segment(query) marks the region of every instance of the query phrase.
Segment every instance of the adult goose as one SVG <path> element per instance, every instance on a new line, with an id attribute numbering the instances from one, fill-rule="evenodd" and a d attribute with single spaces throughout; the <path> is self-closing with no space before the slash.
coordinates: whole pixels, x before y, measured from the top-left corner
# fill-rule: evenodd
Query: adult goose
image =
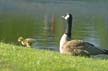
<path id="1" fill-rule="evenodd" d="M 71 36 L 72 22 L 72 16 L 69 12 L 68 14 L 64 14 L 66 15 L 61 17 L 67 21 L 67 25 L 65 33 L 63 34 L 60 40 L 60 48 L 59 46 L 60 53 L 65 54 L 75 55 L 88 56 L 93 55 L 104 54 L 108 54 L 108 50 L 105 49 L 101 49 L 96 47 L 92 44 L 84 41 L 82 40 L 77 39 L 79 40 L 75 39 L 72 39 L 71 41 Z"/>

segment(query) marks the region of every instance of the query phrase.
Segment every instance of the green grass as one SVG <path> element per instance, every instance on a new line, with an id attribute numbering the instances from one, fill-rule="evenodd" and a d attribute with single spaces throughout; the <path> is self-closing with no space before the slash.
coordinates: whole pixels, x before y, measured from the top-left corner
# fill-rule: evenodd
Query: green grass
<path id="1" fill-rule="evenodd" d="M 0 71 L 108 71 L 108 60 L 102 59 L 103 60 L 99 59 L 87 58 L 84 57 L 74 56 L 59 54 L 58 52 L 54 52 L 45 50 L 39 50 L 31 48 L 24 48 L 20 46 L 18 46 L 11 44 L 7 44 L 0 42 Z"/>

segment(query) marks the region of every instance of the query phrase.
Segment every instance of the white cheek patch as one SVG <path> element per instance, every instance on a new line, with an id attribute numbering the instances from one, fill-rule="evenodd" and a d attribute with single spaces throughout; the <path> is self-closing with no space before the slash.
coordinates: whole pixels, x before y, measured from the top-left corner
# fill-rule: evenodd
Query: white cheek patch
<path id="1" fill-rule="evenodd" d="M 66 21 L 69 17 L 69 16 L 68 13 L 64 18 Z"/>

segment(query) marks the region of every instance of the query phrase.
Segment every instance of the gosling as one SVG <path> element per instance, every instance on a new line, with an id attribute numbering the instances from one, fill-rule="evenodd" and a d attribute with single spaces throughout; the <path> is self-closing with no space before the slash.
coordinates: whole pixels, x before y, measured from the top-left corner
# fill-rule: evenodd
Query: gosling
<path id="1" fill-rule="evenodd" d="M 26 47 L 28 47 L 26 48 L 31 47 L 32 43 L 35 43 L 36 41 L 36 39 L 30 38 L 24 38 L 21 36 L 20 36 L 17 41 L 20 43 L 21 43 L 21 45 Z"/>

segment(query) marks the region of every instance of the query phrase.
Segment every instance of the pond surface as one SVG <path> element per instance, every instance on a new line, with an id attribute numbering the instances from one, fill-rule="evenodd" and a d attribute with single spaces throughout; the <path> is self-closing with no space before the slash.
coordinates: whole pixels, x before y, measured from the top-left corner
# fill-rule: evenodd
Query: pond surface
<path id="1" fill-rule="evenodd" d="M 35 48 L 37 47 L 40 48 L 46 47 L 45 48 L 49 47 L 50 48 L 57 48 L 58 50 L 59 45 L 59 41 L 64 31 L 66 25 L 63 23 L 65 23 L 64 20 L 60 19 L 62 18 L 60 17 L 66 13 L 72 13 L 73 15 L 73 23 L 72 34 L 72 38 L 85 40 L 95 45 L 100 48 L 108 48 L 108 7 L 108 1 L 106 0 L 98 0 L 100 1 L 95 0 L 91 1 L 83 0 L 0 0 L 0 40 L 9 43 L 14 43 L 20 45 L 17 43 L 17 39 L 20 35 L 26 38 L 30 37 L 39 40 L 31 46 Z"/>

